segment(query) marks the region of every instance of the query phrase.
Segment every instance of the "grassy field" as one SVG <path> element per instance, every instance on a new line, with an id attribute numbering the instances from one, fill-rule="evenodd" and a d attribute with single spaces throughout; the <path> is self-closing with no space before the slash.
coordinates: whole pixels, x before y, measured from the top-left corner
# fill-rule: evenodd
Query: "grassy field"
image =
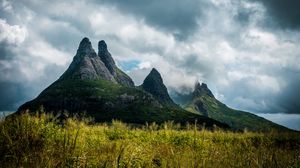
<path id="1" fill-rule="evenodd" d="M 0 122 L 0 167 L 54 167 L 182 167 L 186 168 L 197 167 L 211 167 L 215 168 L 222 167 L 300 167 L 300 133 L 279 133 L 273 132 L 267 133 L 255 133 L 246 131 L 242 133 L 227 132 L 219 130 L 206 130 L 202 128 L 201 130 L 193 125 L 180 126 L 170 122 L 160 125 L 152 124 L 140 126 L 127 125 L 118 121 L 106 124 L 92 124 L 89 119 L 81 120 L 73 118 L 63 122 L 56 120 L 50 115 L 38 115 L 32 116 L 24 114 L 15 118 L 11 117 L 5 120 Z"/>

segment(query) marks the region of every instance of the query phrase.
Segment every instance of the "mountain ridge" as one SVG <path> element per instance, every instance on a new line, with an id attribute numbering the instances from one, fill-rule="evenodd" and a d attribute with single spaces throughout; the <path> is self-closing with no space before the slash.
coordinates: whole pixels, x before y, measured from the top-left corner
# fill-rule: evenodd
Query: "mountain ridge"
<path id="1" fill-rule="evenodd" d="M 94 50 L 88 38 L 83 38 L 79 45 L 78 49 L 68 69 L 63 73 L 61 77 L 44 90 L 34 99 L 20 106 L 16 114 L 20 114 L 28 109 L 33 112 L 38 110 L 42 105 L 46 112 L 50 112 L 55 114 L 59 114 L 65 110 L 72 114 L 78 113 L 80 114 L 84 113 L 94 118 L 96 122 L 110 121 L 113 119 L 118 119 L 127 122 L 136 123 L 155 122 L 160 123 L 168 121 L 173 121 L 177 123 L 185 123 L 189 122 L 194 123 L 196 119 L 200 125 L 206 123 L 206 127 L 213 127 L 213 125 L 223 128 L 229 128 L 228 125 L 210 118 L 189 112 L 178 106 L 169 106 L 164 103 L 157 100 L 157 95 L 150 91 L 147 91 L 140 87 L 135 87 L 132 79 L 117 67 L 111 55 L 107 49 L 106 43 L 102 40 L 98 42 L 98 55 Z M 166 88 L 162 80 L 158 82 L 150 80 L 150 84 L 159 86 L 150 86 L 153 88 L 164 88 L 162 94 L 170 98 Z M 161 77 L 157 70 L 157 76 Z M 174 102 L 170 99 L 169 101 Z"/>
<path id="2" fill-rule="evenodd" d="M 227 106 L 215 98 L 211 91 L 205 83 L 200 84 L 199 82 L 196 82 L 194 89 L 191 93 L 184 95 L 178 97 L 174 99 L 176 103 L 179 103 L 185 109 L 191 112 L 212 118 L 219 121 L 228 124 L 233 130 L 240 131 L 245 130 L 256 131 L 273 131 L 271 130 L 287 131 L 288 129 L 282 126 L 265 119 L 249 112 L 242 111 L 233 109 Z"/>

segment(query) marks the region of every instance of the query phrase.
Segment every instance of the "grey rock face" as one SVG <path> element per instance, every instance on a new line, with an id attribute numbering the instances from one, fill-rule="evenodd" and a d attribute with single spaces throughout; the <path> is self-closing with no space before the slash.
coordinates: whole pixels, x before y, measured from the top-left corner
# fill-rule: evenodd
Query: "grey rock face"
<path id="1" fill-rule="evenodd" d="M 130 77 L 118 68 L 116 66 L 116 74 L 115 78 L 118 83 L 126 86 L 133 87 L 134 87 L 134 83 Z"/>
<path id="2" fill-rule="evenodd" d="M 80 43 L 76 54 L 73 59 L 72 63 L 64 74 L 60 78 L 60 80 L 68 78 L 86 79 L 101 79 L 110 81 L 116 83 L 118 83 L 125 86 L 134 87 L 134 83 L 131 78 L 117 67 L 111 55 L 107 49 L 107 46 L 104 40 L 99 41 L 98 46 L 98 56 L 92 47 L 92 45 L 89 39 L 85 37 Z"/>
<path id="3" fill-rule="evenodd" d="M 104 40 L 100 40 L 98 44 L 98 55 L 107 68 L 110 72 L 113 77 L 114 75 L 115 80 L 120 84 L 127 86 L 133 87 L 134 85 L 134 83 L 131 78 L 119 69 L 116 65 L 112 57 L 107 48 L 107 46 Z"/>
<path id="4" fill-rule="evenodd" d="M 79 45 L 79 47 L 78 47 L 76 55 L 80 56 L 91 55 L 95 56 L 96 54 L 93 48 L 92 49 L 92 45 L 90 41 L 86 36 L 85 38 L 83 38 Z"/>
<path id="5" fill-rule="evenodd" d="M 98 56 L 92 47 L 91 43 L 88 38 L 85 37 L 80 43 L 76 54 L 73 59 L 72 63 L 71 64 L 67 70 L 61 77 L 60 79 L 70 78 L 75 79 L 73 78 L 82 79 L 102 79 L 110 81 L 116 83 L 116 81 L 104 64 Z"/>
<path id="6" fill-rule="evenodd" d="M 82 79 L 102 79 L 106 80 L 123 85 L 131 87 L 134 87 L 134 84 L 131 78 L 118 68 L 115 63 L 111 55 L 107 49 L 107 46 L 104 40 L 99 41 L 98 46 L 98 56 L 93 48 L 91 43 L 89 39 L 85 37 L 80 43 L 76 53 L 71 64 L 68 69 L 60 78 L 60 79 L 70 78 L 75 79 L 73 78 Z"/>
<path id="7" fill-rule="evenodd" d="M 104 40 L 100 40 L 102 41 L 99 41 L 98 46 L 98 55 L 101 59 L 102 61 L 113 76 L 116 76 L 116 66 L 114 61 L 110 53 L 108 52 L 107 47 L 107 46 Z"/>

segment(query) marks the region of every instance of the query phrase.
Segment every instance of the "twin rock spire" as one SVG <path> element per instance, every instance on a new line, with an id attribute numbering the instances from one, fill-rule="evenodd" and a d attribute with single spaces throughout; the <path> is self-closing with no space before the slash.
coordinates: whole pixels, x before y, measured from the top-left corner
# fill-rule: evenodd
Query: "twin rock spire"
<path id="1" fill-rule="evenodd" d="M 121 84 L 127 86 L 134 86 L 132 79 L 118 68 L 115 63 L 111 55 L 107 49 L 107 46 L 104 40 L 99 41 L 98 46 L 98 54 L 95 52 L 89 39 L 85 37 L 82 40 L 79 45 L 76 55 L 75 55 L 71 64 L 67 70 L 60 78 L 61 79 L 71 78 L 72 79 L 102 79 Z"/>

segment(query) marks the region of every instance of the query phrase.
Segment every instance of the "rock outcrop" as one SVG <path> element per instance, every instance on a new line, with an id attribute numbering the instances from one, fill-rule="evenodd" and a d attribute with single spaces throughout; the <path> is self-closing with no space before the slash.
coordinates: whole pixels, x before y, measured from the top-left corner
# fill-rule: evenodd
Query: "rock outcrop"
<path id="1" fill-rule="evenodd" d="M 91 79 L 89 80 L 97 79 L 101 79 L 106 80 L 123 85 L 130 87 L 134 87 L 134 83 L 130 77 L 117 67 L 111 55 L 107 49 L 107 46 L 104 40 L 99 41 L 98 46 L 98 55 L 94 50 L 89 39 L 85 37 L 80 43 L 76 54 L 73 59 L 73 60 L 67 71 L 61 76 L 61 79 L 73 78 L 74 79 Z"/>
<path id="2" fill-rule="evenodd" d="M 141 86 L 143 89 L 151 94 L 160 102 L 166 105 L 175 105 L 175 104 L 169 95 L 166 87 L 163 82 L 163 80 L 159 72 L 154 68 L 153 68 L 146 78 Z"/>
<path id="3" fill-rule="evenodd" d="M 97 55 L 93 48 L 91 43 L 89 39 L 85 37 L 80 43 L 75 56 L 74 57 L 72 62 L 67 70 L 60 78 L 60 80 L 69 79 L 81 79 L 83 80 L 88 79 L 92 80 L 95 79 L 102 79 L 110 81 L 114 83 L 118 83 L 105 65 L 102 61 Z"/>
<path id="4" fill-rule="evenodd" d="M 107 68 L 118 83 L 123 85 L 133 87 L 134 85 L 134 83 L 131 78 L 117 67 L 112 57 L 107 48 L 107 46 L 104 40 L 100 40 L 98 44 L 98 55 Z"/>
<path id="5" fill-rule="evenodd" d="M 204 95 L 206 95 L 214 98 L 214 96 L 210 90 L 209 88 L 208 90 L 207 84 L 203 83 L 201 85 L 198 81 L 195 85 L 194 89 L 193 96 L 196 97 Z"/>

